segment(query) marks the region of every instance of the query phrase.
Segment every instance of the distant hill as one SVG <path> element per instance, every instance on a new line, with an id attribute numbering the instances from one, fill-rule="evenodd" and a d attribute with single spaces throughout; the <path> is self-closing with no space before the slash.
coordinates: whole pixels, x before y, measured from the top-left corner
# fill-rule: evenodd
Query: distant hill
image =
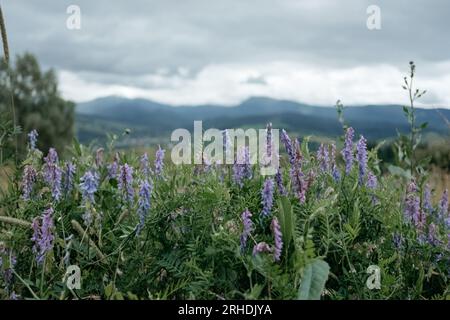
<path id="1" fill-rule="evenodd" d="M 128 143 L 142 145 L 157 141 L 168 141 L 173 130 L 177 128 L 185 128 L 192 131 L 194 120 L 203 120 L 203 129 L 212 128 L 224 129 L 229 128 L 251 127 L 262 128 L 269 121 L 277 128 L 282 128 L 299 135 L 312 135 L 330 137 L 335 137 L 342 134 L 342 128 L 337 119 L 337 113 L 335 107 L 318 107 L 289 101 L 258 97 L 251 98 L 234 107 L 211 105 L 189 106 L 179 106 L 175 107 L 143 99 L 130 99 L 119 97 L 106 97 L 76 105 L 77 132 L 79 139 L 83 142 L 90 142 L 91 140 L 104 141 L 107 132 L 120 133 L 126 128 L 133 130 Z M 395 136 L 398 132 L 408 132 L 408 124 L 403 114 L 402 107 L 398 105 L 372 105 L 345 108 L 344 113 L 345 121 L 370 140 L 378 140 Z M 439 135 L 448 134 L 448 129 L 442 117 L 436 109 L 417 109 L 418 122 L 428 122 L 427 132 L 432 132 Z M 442 115 L 450 119 L 450 109 L 439 109 Z"/>

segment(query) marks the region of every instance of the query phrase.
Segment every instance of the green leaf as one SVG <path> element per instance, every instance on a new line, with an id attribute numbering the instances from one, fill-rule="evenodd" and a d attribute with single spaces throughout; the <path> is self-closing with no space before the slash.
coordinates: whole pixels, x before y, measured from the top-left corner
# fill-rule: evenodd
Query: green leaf
<path id="1" fill-rule="evenodd" d="M 279 217 L 280 225 L 283 237 L 283 241 L 287 250 L 290 244 L 293 239 L 294 232 L 294 228 L 293 213 L 291 204 L 288 197 L 281 197 L 278 201 L 279 213 Z"/>
<path id="2" fill-rule="evenodd" d="M 322 260 L 316 260 L 306 266 L 304 272 L 301 283 L 298 293 L 298 300 L 320 300 L 321 295 L 323 290 L 324 290 L 325 284 L 328 278 L 330 269 L 328 263 Z"/>

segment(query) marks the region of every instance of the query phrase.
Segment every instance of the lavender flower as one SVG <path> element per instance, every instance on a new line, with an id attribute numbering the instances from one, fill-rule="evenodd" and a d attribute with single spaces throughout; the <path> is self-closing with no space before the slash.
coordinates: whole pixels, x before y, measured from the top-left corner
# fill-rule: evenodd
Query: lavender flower
<path id="1" fill-rule="evenodd" d="M 284 129 L 281 132 L 281 140 L 285 146 L 286 151 L 289 157 L 290 164 L 292 165 L 295 163 L 295 159 L 296 159 L 292 144 L 292 142 L 290 138 Z"/>
<path id="2" fill-rule="evenodd" d="M 280 225 L 278 221 L 277 217 L 274 217 L 271 224 L 271 229 L 274 236 L 274 259 L 275 261 L 279 261 L 281 256 L 283 245 L 281 229 Z"/>
<path id="3" fill-rule="evenodd" d="M 53 229 L 54 226 L 53 221 L 53 209 L 51 206 L 49 209 L 45 210 L 41 218 L 42 224 L 39 223 L 39 218 L 35 218 L 32 223 L 33 235 L 31 239 L 34 243 L 33 250 L 36 256 L 36 260 L 38 264 L 42 264 L 44 261 L 46 253 L 53 249 L 53 244 L 54 240 Z"/>
<path id="4" fill-rule="evenodd" d="M 95 203 L 95 199 L 94 196 L 99 184 L 99 179 L 98 174 L 94 171 L 87 171 L 80 180 L 81 181 L 79 185 L 80 188 L 82 193 L 83 202 L 85 203 L 89 201 L 91 203 Z"/>
<path id="5" fill-rule="evenodd" d="M 76 166 L 71 162 L 67 162 L 65 166 L 64 175 L 64 180 L 63 189 L 66 194 L 71 192 L 73 190 L 75 171 L 76 173 Z"/>
<path id="6" fill-rule="evenodd" d="M 367 155 L 367 142 L 365 138 L 361 135 L 359 140 L 357 144 L 357 157 L 359 169 L 359 184 L 363 186 L 365 176 L 367 169 L 367 160 L 368 162 Z"/>
<path id="7" fill-rule="evenodd" d="M 366 184 L 367 188 L 372 189 L 372 190 L 377 188 L 378 183 L 377 178 L 371 171 L 368 171 L 367 175 L 367 179 Z"/>
<path id="8" fill-rule="evenodd" d="M 353 164 L 353 146 L 354 130 L 351 126 L 346 130 L 344 148 L 341 152 L 345 162 L 345 170 L 346 174 L 350 174 Z"/>
<path id="9" fill-rule="evenodd" d="M 145 220 L 151 207 L 151 202 L 152 184 L 146 179 L 141 182 L 139 194 L 138 207 L 139 223 L 137 227 L 136 234 L 136 236 L 138 236 L 144 226 L 145 222 Z"/>
<path id="10" fill-rule="evenodd" d="M 435 224 L 434 223 L 430 223 L 428 227 L 428 237 L 427 239 L 429 244 L 433 245 L 434 246 L 438 245 L 440 242 L 437 237 L 437 228 Z"/>
<path id="11" fill-rule="evenodd" d="M 405 207 L 404 211 L 405 217 L 408 222 L 413 222 L 413 224 L 418 228 L 421 223 L 420 200 L 418 196 L 416 194 L 417 188 L 416 184 L 412 181 L 409 185 L 408 188 L 408 192 L 405 203 Z"/>
<path id="12" fill-rule="evenodd" d="M 333 178 L 336 182 L 340 180 L 340 173 L 336 164 L 336 146 L 333 142 L 331 145 L 330 159 L 329 168 L 331 169 Z"/>
<path id="13" fill-rule="evenodd" d="M 146 179 L 150 177 L 151 171 L 151 167 L 150 169 L 148 155 L 149 154 L 145 153 L 141 156 L 140 161 L 142 173 Z"/>
<path id="14" fill-rule="evenodd" d="M 116 179 L 118 174 L 119 162 L 119 156 L 117 152 L 116 154 L 113 161 L 109 166 L 108 164 L 108 178 L 111 179 Z"/>
<path id="15" fill-rule="evenodd" d="M 264 216 L 268 216 L 269 215 L 273 205 L 274 182 L 272 178 L 270 178 L 265 180 L 263 188 L 261 192 L 263 209 L 262 211 L 262 215 Z"/>
<path id="16" fill-rule="evenodd" d="M 282 167 L 279 167 L 275 176 L 275 180 L 277 185 L 278 192 L 283 196 L 287 196 L 287 191 L 283 183 L 281 168 Z"/>
<path id="17" fill-rule="evenodd" d="M 233 166 L 233 181 L 241 187 L 243 186 L 243 180 L 246 179 L 251 179 L 252 175 L 252 171 L 250 161 L 249 147 L 243 147 L 239 152 L 236 158 L 235 162 Z"/>
<path id="18" fill-rule="evenodd" d="M 131 203 L 133 202 L 134 195 L 133 182 L 133 168 L 127 164 L 125 164 L 120 166 L 119 173 L 118 189 L 121 190 L 125 200 Z"/>
<path id="19" fill-rule="evenodd" d="M 320 169 L 323 172 L 328 172 L 329 170 L 329 157 L 328 148 L 323 144 L 321 144 L 317 152 L 317 159 L 319 163 Z"/>
<path id="20" fill-rule="evenodd" d="M 240 243 L 241 249 L 242 251 L 246 248 L 248 238 L 253 230 L 254 227 L 251 219 L 252 215 L 249 210 L 246 210 L 242 213 L 243 231 L 240 237 Z"/>
<path id="21" fill-rule="evenodd" d="M 429 213 L 431 213 L 433 209 L 432 207 L 431 198 L 431 190 L 429 185 L 427 184 L 426 184 L 424 189 L 423 200 L 423 208 Z"/>
<path id="22" fill-rule="evenodd" d="M 37 177 L 37 173 L 33 166 L 31 165 L 26 165 L 24 169 L 24 171 L 22 181 L 22 197 L 25 201 L 30 199 L 33 188 L 35 182 Z"/>
<path id="23" fill-rule="evenodd" d="M 253 250 L 253 254 L 254 256 L 260 253 L 266 252 L 268 253 L 272 252 L 272 248 L 265 242 L 260 242 L 254 246 Z"/>
<path id="24" fill-rule="evenodd" d="M 163 149 L 159 146 L 158 150 L 156 152 L 156 158 L 154 163 L 155 167 L 155 174 L 159 176 L 162 175 L 164 164 L 164 158 L 165 150 Z"/>
<path id="25" fill-rule="evenodd" d="M 272 137 L 272 123 L 269 122 L 267 125 L 266 130 L 266 153 L 268 158 L 270 159 L 272 155 L 272 142 L 273 144 Z"/>
<path id="26" fill-rule="evenodd" d="M 446 189 L 443 193 L 441 198 L 439 202 L 438 213 L 439 218 L 441 221 L 445 221 L 445 220 L 448 216 L 448 189 Z"/>
<path id="27" fill-rule="evenodd" d="M 43 169 L 43 177 L 46 183 L 50 186 L 53 198 L 56 202 L 60 199 L 61 193 L 61 189 L 62 171 L 58 165 L 58 156 L 56 151 L 54 148 L 50 148 L 47 157 L 44 158 L 45 162 Z"/>
<path id="28" fill-rule="evenodd" d="M 32 131 L 28 133 L 29 142 L 30 150 L 32 150 L 32 151 L 36 149 L 37 137 L 39 136 L 37 131 L 34 128 Z"/>

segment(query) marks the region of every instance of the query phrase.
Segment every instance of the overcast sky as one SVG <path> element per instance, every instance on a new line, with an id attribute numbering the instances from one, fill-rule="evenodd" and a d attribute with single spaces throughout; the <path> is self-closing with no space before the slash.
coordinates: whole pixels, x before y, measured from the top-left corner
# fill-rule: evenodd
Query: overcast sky
<path id="1" fill-rule="evenodd" d="M 85 101 L 102 96 L 117 95 L 146 98 L 175 105 L 214 103 L 233 105 L 251 96 L 265 96 L 321 105 L 333 105 L 338 98 L 348 105 L 405 102 L 406 96 L 401 87 L 403 75 L 407 74 L 409 61 L 414 60 L 417 65 L 417 84 L 428 92 L 422 103 L 428 106 L 450 106 L 450 0 L 391 0 L 379 1 L 349 0 L 336 1 L 318 0 L 112 0 L 7 0 L 1 2 L 6 20 L 12 54 L 28 51 L 36 54 L 44 68 L 52 67 L 57 71 L 60 81 L 60 90 L 65 97 L 77 101 Z M 67 6 L 77 4 L 81 10 L 81 30 L 69 30 L 66 26 Z M 377 5 L 381 10 L 381 30 L 368 30 L 366 23 L 369 16 L 366 11 L 369 5 Z"/>

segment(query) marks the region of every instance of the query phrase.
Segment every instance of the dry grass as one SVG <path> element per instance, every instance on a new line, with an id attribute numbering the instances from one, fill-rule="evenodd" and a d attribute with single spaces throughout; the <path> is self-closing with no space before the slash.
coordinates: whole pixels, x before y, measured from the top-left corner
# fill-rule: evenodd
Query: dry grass
<path id="1" fill-rule="evenodd" d="M 435 191 L 434 197 L 436 202 L 438 201 L 443 191 L 446 189 L 450 190 L 450 172 L 444 171 L 443 169 L 433 166 L 430 171 L 430 174 L 429 179 L 430 185 Z"/>

